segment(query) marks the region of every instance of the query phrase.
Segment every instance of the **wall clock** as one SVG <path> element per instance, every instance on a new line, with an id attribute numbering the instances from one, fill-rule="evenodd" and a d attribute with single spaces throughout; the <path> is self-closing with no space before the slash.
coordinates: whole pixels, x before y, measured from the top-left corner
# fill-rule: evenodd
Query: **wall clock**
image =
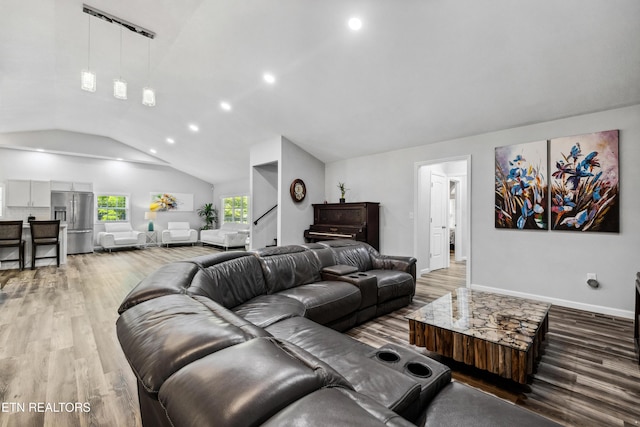
<path id="1" fill-rule="evenodd" d="M 305 198 L 306 194 L 306 187 L 304 183 L 301 179 L 296 179 L 291 183 L 290 190 L 290 194 L 292 198 L 295 202 L 301 202 Z"/>

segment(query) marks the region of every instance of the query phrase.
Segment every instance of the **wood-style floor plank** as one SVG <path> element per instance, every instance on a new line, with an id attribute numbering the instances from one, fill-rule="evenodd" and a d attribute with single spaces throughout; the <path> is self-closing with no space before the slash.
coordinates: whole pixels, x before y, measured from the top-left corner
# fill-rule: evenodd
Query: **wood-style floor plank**
<path id="1" fill-rule="evenodd" d="M 173 261 L 216 252 L 212 247 L 186 246 L 68 256 L 68 263 L 60 268 L 44 267 L 31 271 L 4 270 L 0 272 L 0 403 L 61 402 L 88 402 L 91 410 L 87 413 L 0 412 L 0 426 L 140 426 L 135 379 L 119 346 L 115 332 L 116 310 L 125 295 L 143 278 L 161 265 Z M 408 344 L 408 324 L 404 315 L 464 284 L 466 275 L 464 263 L 452 262 L 451 268 L 434 272 L 419 278 L 415 298 L 411 305 L 353 329 L 347 334 L 376 348 L 389 342 L 399 344 L 431 356 L 451 366 L 454 379 L 476 387 L 568 426 L 636 426 L 640 424 L 640 372 L 633 346 L 633 326 L 630 320 L 555 306 L 549 311 L 550 329 L 537 370 L 527 385 L 523 386 L 455 363 Z"/>
<path id="2" fill-rule="evenodd" d="M 441 361 L 452 368 L 454 379 L 480 389 L 568 426 L 640 426 L 640 367 L 637 363 L 633 342 L 633 325 L 631 320 L 552 305 L 549 315 L 549 330 L 536 371 L 525 386 L 477 370 L 408 344 L 408 324 L 398 329 L 398 321 L 403 320 L 404 316 L 431 301 L 465 284 L 466 264 L 452 261 L 451 268 L 436 271 L 419 278 L 413 304 L 391 314 L 357 327 L 348 332 L 353 337 L 376 347 L 391 342 L 402 345 Z M 377 333 L 383 326 L 385 334 Z"/>
<path id="3" fill-rule="evenodd" d="M 120 348 L 115 331 L 117 308 L 126 294 L 143 278 L 161 265 L 173 261 L 211 253 L 217 250 L 197 247 L 159 248 L 68 256 L 68 263 L 60 268 L 46 267 L 26 271 L 8 270 L 0 271 L 0 350 L 0 402 L 22 404 L 26 411 L 0 412 L 0 426 L 140 426 L 135 379 Z M 29 403 L 89 403 L 90 412 L 47 412 L 29 411 Z"/>

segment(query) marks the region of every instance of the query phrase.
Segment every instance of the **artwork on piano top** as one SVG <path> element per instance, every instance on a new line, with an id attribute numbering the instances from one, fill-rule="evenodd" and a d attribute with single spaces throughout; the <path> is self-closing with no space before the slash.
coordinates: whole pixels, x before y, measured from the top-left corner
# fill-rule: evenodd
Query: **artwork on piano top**
<path id="1" fill-rule="evenodd" d="M 337 187 L 339 188 L 341 195 L 341 196 L 339 200 L 340 203 L 345 203 L 345 197 L 346 191 L 350 190 L 349 189 L 345 187 L 345 183 L 343 182 L 339 182 Z"/>

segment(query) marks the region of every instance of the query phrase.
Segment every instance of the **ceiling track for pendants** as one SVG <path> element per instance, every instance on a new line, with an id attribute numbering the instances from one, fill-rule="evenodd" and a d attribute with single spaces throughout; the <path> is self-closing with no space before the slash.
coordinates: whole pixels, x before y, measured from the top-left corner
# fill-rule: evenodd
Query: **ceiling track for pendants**
<path id="1" fill-rule="evenodd" d="M 150 39 L 154 39 L 157 33 L 110 14 L 99 10 L 93 7 L 83 3 L 83 12 L 108 22 L 119 25 L 130 30 L 131 31 Z"/>

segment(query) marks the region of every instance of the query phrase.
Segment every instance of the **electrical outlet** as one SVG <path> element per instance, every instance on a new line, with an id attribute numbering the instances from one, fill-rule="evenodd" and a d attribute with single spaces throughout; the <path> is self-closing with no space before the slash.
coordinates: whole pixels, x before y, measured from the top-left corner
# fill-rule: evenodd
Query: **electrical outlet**
<path id="1" fill-rule="evenodd" d="M 587 273 L 587 280 L 592 280 L 590 279 L 597 280 L 597 274 L 595 273 Z"/>

